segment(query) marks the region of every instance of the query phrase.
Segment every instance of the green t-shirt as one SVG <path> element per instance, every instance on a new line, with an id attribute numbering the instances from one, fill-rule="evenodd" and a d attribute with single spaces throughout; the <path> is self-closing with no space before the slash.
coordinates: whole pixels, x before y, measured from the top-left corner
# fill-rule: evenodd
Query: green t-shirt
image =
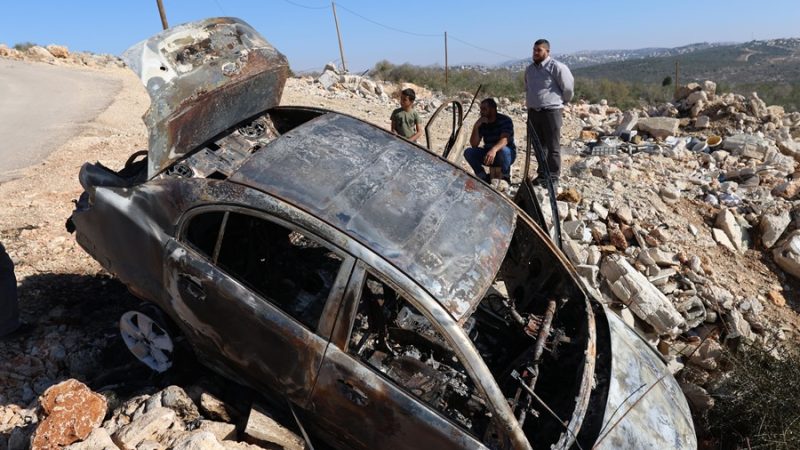
<path id="1" fill-rule="evenodd" d="M 405 111 L 401 108 L 397 108 L 392 113 L 391 120 L 397 133 L 405 138 L 409 138 L 416 133 L 416 124 L 422 123 L 419 115 L 415 110 Z"/>

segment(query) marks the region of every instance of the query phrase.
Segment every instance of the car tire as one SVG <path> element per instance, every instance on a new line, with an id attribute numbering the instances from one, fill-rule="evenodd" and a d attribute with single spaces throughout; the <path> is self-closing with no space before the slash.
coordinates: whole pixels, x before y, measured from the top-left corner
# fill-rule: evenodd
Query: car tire
<path id="1" fill-rule="evenodd" d="M 121 316 L 119 326 L 122 339 L 129 351 L 141 362 L 156 372 L 162 373 L 168 370 L 173 365 L 175 345 L 170 328 L 160 316 L 163 316 L 157 308 L 141 308 L 141 310 L 134 310 L 128 311 Z"/>

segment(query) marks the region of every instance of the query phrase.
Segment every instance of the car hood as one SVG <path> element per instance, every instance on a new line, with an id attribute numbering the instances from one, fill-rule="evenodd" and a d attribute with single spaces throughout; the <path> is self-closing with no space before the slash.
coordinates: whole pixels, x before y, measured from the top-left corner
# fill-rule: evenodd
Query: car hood
<path id="1" fill-rule="evenodd" d="M 289 69 L 287 59 L 273 47 L 247 23 L 235 18 L 212 18 L 173 27 L 135 45 L 123 53 L 122 58 L 143 82 L 151 99 L 151 105 L 143 118 L 149 132 L 148 178 L 151 178 L 195 148 L 234 124 L 279 104 Z"/>
<path id="2" fill-rule="evenodd" d="M 610 383 L 601 432 L 593 449 L 639 448 L 679 449 L 698 448 L 690 411 L 685 397 L 678 384 L 656 351 L 614 313 L 606 310 L 610 333 L 612 354 Z"/>

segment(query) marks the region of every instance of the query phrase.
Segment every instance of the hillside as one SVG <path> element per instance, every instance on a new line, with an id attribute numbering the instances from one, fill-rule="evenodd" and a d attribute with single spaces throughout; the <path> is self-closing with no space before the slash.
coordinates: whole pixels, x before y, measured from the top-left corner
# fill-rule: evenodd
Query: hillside
<path id="1" fill-rule="evenodd" d="M 585 67 L 573 66 L 573 72 L 576 76 L 596 79 L 607 79 L 646 83 L 660 83 L 667 76 L 674 77 L 676 61 L 679 65 L 679 82 L 702 81 L 708 79 L 733 85 L 760 83 L 780 83 L 795 84 L 800 83 L 800 38 L 791 38 L 762 41 L 755 41 L 739 44 L 705 48 L 690 52 L 637 59 L 630 59 Z"/>

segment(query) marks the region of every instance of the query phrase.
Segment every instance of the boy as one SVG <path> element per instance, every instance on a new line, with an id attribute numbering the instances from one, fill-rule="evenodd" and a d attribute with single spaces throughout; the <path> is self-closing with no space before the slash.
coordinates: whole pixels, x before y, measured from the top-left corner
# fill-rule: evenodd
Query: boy
<path id="1" fill-rule="evenodd" d="M 394 110 L 391 115 L 391 131 L 396 134 L 406 138 L 415 143 L 422 133 L 421 123 L 421 119 L 418 113 L 413 109 L 413 105 L 416 95 L 413 89 L 408 88 L 401 91 L 400 103 L 401 107 Z"/>

